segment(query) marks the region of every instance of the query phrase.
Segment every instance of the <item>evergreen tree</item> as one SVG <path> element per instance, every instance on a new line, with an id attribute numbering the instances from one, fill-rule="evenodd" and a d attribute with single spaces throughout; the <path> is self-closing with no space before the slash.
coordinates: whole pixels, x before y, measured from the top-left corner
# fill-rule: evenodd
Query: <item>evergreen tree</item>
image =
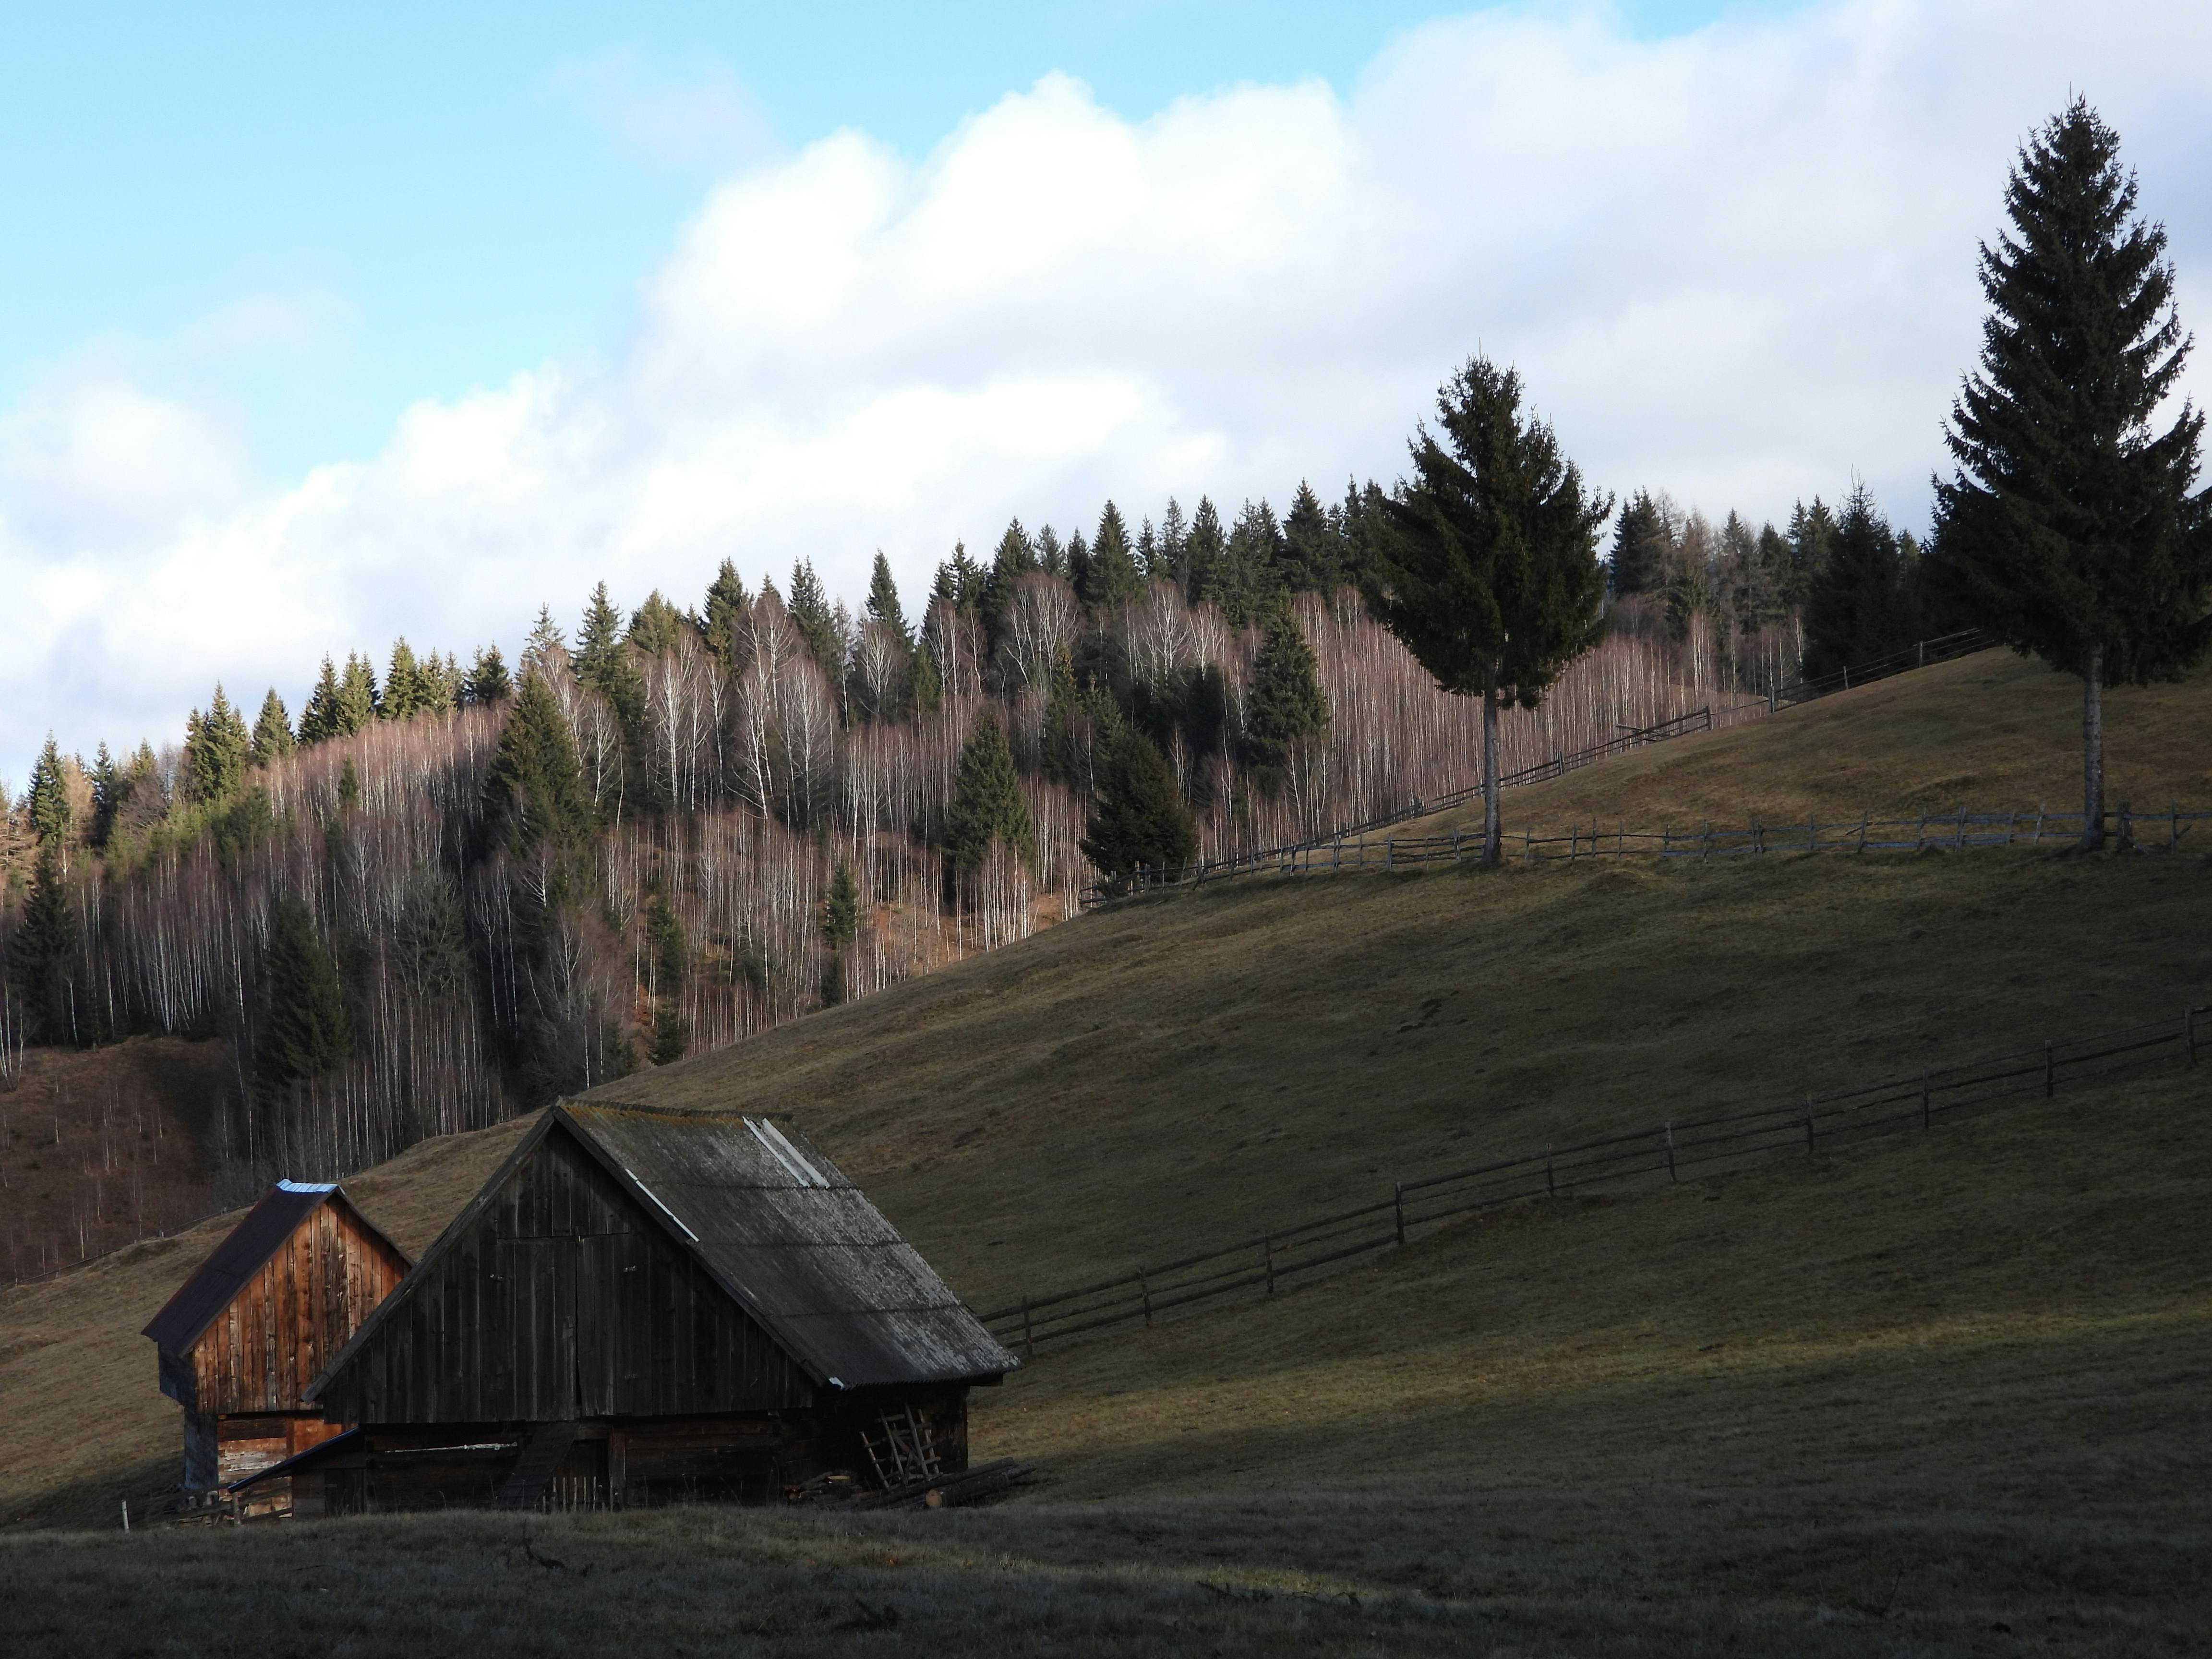
<path id="1" fill-rule="evenodd" d="M 631 617 L 628 632 L 628 643 L 649 658 L 677 650 L 686 623 L 676 607 L 655 589 Z"/>
<path id="2" fill-rule="evenodd" d="M 1309 483 L 1302 480 L 1282 525 L 1283 540 L 1281 572 L 1284 586 L 1292 592 L 1334 593 L 1344 580 L 1343 538 L 1340 523 L 1325 509 Z"/>
<path id="3" fill-rule="evenodd" d="M 654 965 L 656 993 L 665 997 L 681 994 L 688 981 L 690 957 L 688 937 L 681 921 L 664 891 L 654 890 L 647 907 L 646 932 Z"/>
<path id="4" fill-rule="evenodd" d="M 1534 708 L 1559 672 L 1596 642 L 1606 573 L 1596 557 L 1596 532 L 1611 513 L 1611 501 L 1590 495 L 1548 426 L 1522 415 L 1520 377 L 1477 356 L 1440 390 L 1437 406 L 1443 441 L 1423 428 L 1410 445 L 1417 477 L 1389 502 L 1370 605 L 1445 691 L 1483 697 L 1486 866 L 1500 861 L 1497 714 L 1502 702 Z"/>
<path id="5" fill-rule="evenodd" d="M 1265 501 L 1245 503 L 1215 566 L 1210 589 L 1203 595 L 1218 605 L 1224 619 L 1233 628 L 1243 628 L 1268 615 L 1282 595 L 1283 534 L 1271 506 Z"/>
<path id="6" fill-rule="evenodd" d="M 1246 708 L 1245 743 L 1248 758 L 1259 768 L 1279 769 L 1286 764 L 1295 744 L 1326 732 L 1330 711 L 1319 681 L 1317 663 L 1304 630 L 1285 604 L 1275 609 L 1256 659 Z"/>
<path id="7" fill-rule="evenodd" d="M 70 902 L 62 847 L 56 842 L 42 841 L 33 867 L 29 891 L 9 945 L 8 963 L 15 992 L 26 1012 L 29 1035 L 35 1040 L 54 1044 L 77 1039 L 75 988 L 76 931 L 75 914 Z"/>
<path id="8" fill-rule="evenodd" d="M 266 767 L 293 754 L 296 746 L 287 709 L 274 687 L 269 688 L 252 730 L 251 740 L 251 759 L 255 767 Z"/>
<path id="9" fill-rule="evenodd" d="M 905 618 L 895 580 L 885 556 L 878 550 L 875 555 L 869 591 L 866 603 L 866 614 L 869 618 L 894 630 L 902 642 L 911 643 L 912 635 Z"/>
<path id="10" fill-rule="evenodd" d="M 1802 610 L 1809 600 L 1814 586 L 1832 555 L 1836 532 L 1835 516 L 1817 495 L 1808 509 L 1802 501 L 1794 505 L 1787 536 L 1789 556 L 1785 597 L 1791 608 Z"/>
<path id="11" fill-rule="evenodd" d="M 513 694 L 514 688 L 501 652 L 495 644 L 477 649 L 461 685 L 461 701 L 468 707 L 489 707 L 505 700 Z"/>
<path id="12" fill-rule="evenodd" d="M 1065 574 L 1080 599 L 1087 592 L 1094 592 L 1091 550 L 1080 530 L 1069 536 L 1065 552 Z"/>
<path id="13" fill-rule="evenodd" d="M 588 600 L 580 628 L 572 664 L 580 682 L 611 697 L 610 688 L 619 684 L 625 678 L 623 671 L 629 666 L 622 650 L 623 626 L 620 613 L 611 604 L 605 581 L 598 583 Z"/>
<path id="14" fill-rule="evenodd" d="M 1079 584 L 1079 596 L 1093 610 L 1110 611 L 1139 598 L 1144 591 L 1145 581 L 1122 516 L 1110 499 L 1103 508 L 1086 565 L 1087 586 Z"/>
<path id="15" fill-rule="evenodd" d="M 1147 572 L 1149 576 L 1173 580 L 1188 589 L 1187 545 L 1191 526 L 1177 499 L 1171 495 L 1164 511 L 1154 561 Z"/>
<path id="16" fill-rule="evenodd" d="M 285 895 L 271 904 L 262 980 L 263 1028 L 257 1052 L 257 1080 L 268 1090 L 327 1075 L 351 1056 L 353 1030 L 336 968 L 304 902 Z"/>
<path id="17" fill-rule="evenodd" d="M 1364 589 L 1370 585 L 1383 519 L 1383 493 L 1371 479 L 1363 488 L 1348 477 L 1346 500 L 1338 511 L 1343 552 L 1343 585 Z"/>
<path id="18" fill-rule="evenodd" d="M 702 622 L 702 635 L 709 651 L 726 667 L 732 655 L 734 626 L 749 602 L 746 589 L 732 560 L 725 558 L 706 593 Z"/>
<path id="19" fill-rule="evenodd" d="M 364 655 L 350 653 L 343 675 L 338 684 L 336 702 L 337 735 L 350 735 L 366 729 L 377 718 L 380 707 L 380 694 L 370 660 Z"/>
<path id="20" fill-rule="evenodd" d="M 550 605 L 542 605 L 527 640 L 520 665 L 521 674 L 526 677 L 531 671 L 548 672 L 556 653 L 566 656 L 567 646 L 565 636 L 554 619 Z"/>
<path id="21" fill-rule="evenodd" d="M 2079 97 L 2024 146 L 2005 192 L 2011 231 L 1980 250 L 1980 281 L 1990 307 L 1978 372 L 1967 375 L 1946 433 L 1957 471 L 1937 487 L 1935 567 L 1947 599 L 1993 635 L 2082 681 L 2085 850 L 2104 842 L 2103 687 L 2180 677 L 2212 645 L 2212 492 L 2195 491 L 2203 416 L 2185 402 L 2163 434 L 2151 424 L 2179 377 L 2190 348 L 2173 305 L 2174 278 L 2164 227 L 2136 217 L 2137 180 L 2120 167 L 2118 136 Z"/>
<path id="22" fill-rule="evenodd" d="M 1171 871 L 1188 863 L 1197 856 L 1199 843 L 1194 824 L 1170 764 L 1148 738 L 1131 726 L 1120 732 L 1103 758 L 1097 781 L 1097 810 L 1088 818 L 1079 848 L 1104 876 L 1110 889 L 1119 890 L 1137 870 Z"/>
<path id="23" fill-rule="evenodd" d="M 997 716 L 987 705 L 963 749 L 956 773 L 945 839 L 945 855 L 948 880 L 956 883 L 982 866 L 994 842 L 1007 847 L 1034 871 L 1037 855 L 1034 823 L 1021 790 L 1011 750 Z"/>
<path id="24" fill-rule="evenodd" d="M 1814 678 L 1909 647 L 1917 636 L 1909 572 L 1899 542 L 1863 483 L 1854 488 L 1838 517 L 1826 561 L 1814 580 L 1805 611 L 1805 673 Z"/>
<path id="25" fill-rule="evenodd" d="M 125 773 L 113 761 L 104 740 L 98 744 L 91 775 L 93 795 L 93 821 L 88 840 L 94 850 L 103 849 L 108 845 L 118 811 L 128 788 Z M 0 835 L 4 835 L 7 805 L 3 791 L 0 791 Z M 0 877 L 0 888 L 5 888 L 4 877 Z"/>
<path id="26" fill-rule="evenodd" d="M 25 796 L 25 815 L 33 836 L 42 848 L 63 848 L 74 826 L 74 812 L 64 763 L 51 732 L 31 772 Z"/>
<path id="27" fill-rule="evenodd" d="M 533 672 L 525 677 L 484 780 L 483 814 L 487 834 L 518 858 L 544 842 L 562 850 L 581 844 L 595 828 L 595 814 L 571 736 L 551 688 L 542 674 Z"/>
<path id="28" fill-rule="evenodd" d="M 396 641 L 391 653 L 378 714 L 382 720 L 403 722 L 426 710 L 433 701 L 421 666 L 404 635 Z"/>
<path id="29" fill-rule="evenodd" d="M 337 677 L 330 656 L 323 657 L 319 678 L 302 711 L 297 738 L 301 746 L 312 745 L 343 734 L 344 730 L 340 712 L 341 693 Z"/>
<path id="30" fill-rule="evenodd" d="M 1035 568 L 1064 578 L 1072 577 L 1072 569 L 1066 548 L 1063 545 L 1051 525 L 1046 524 L 1040 530 L 1034 543 Z"/>
<path id="31" fill-rule="evenodd" d="M 1640 489 L 1623 505 L 1617 524 L 1609 564 L 1612 588 L 1617 598 L 1661 589 L 1665 584 L 1675 531 L 1665 507 L 1647 490 Z"/>
<path id="32" fill-rule="evenodd" d="M 343 762 L 336 788 L 337 800 L 341 811 L 350 811 L 359 805 L 362 793 L 358 771 L 353 757 L 348 755 Z"/>
<path id="33" fill-rule="evenodd" d="M 210 806 L 227 802 L 236 794 L 244 780 L 252 751 L 252 735 L 218 684 L 206 713 L 196 711 L 188 716 L 185 747 L 186 799 L 196 805 Z"/>

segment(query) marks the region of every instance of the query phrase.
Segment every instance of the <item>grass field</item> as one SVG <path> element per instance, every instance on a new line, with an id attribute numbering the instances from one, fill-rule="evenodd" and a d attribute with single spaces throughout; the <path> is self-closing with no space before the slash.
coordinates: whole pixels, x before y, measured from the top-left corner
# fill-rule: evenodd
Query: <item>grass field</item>
<path id="1" fill-rule="evenodd" d="M 0 1542 L 0 1602 L 29 1609 L 30 1651 L 140 1650 L 149 1608 L 283 1651 L 598 1651 L 617 1637 L 687 1649 L 1267 1652 L 2193 1652 L 2212 1615 L 2201 1581 L 2212 1507 L 2212 1066 L 2102 1086 L 1832 1158 L 1786 1159 L 1672 1190 L 1533 1207 L 1452 1231 L 1281 1297 L 1044 1356 L 975 1407 L 976 1455 L 1034 1458 L 1050 1480 L 1017 1502 L 975 1513 L 840 1520 L 696 1511 L 542 1522 L 532 1561 L 514 1522 L 472 1516 L 133 1537 L 23 1531 Z M 2212 859 L 2189 854 L 2083 860 L 2027 854 L 1518 869 L 1243 884 L 1116 908 L 723 1053 L 612 1085 L 610 1097 L 788 1112 L 854 1174 L 961 1292 L 983 1305 L 1386 1192 L 1390 1180 L 1698 1110 L 1769 1102 L 2057 1034 L 2173 1013 L 2212 987 Z M 1630 823 L 1743 805 L 1779 817 L 1832 769 L 1837 811 L 2066 800 L 2075 775 L 2065 683 L 1984 656 L 1516 793 L 1508 808 L 1568 816 L 1606 781 Z M 19 1528 L 112 1523 L 118 1498 L 173 1479 L 176 1426 L 137 1328 L 217 1233 L 210 1229 L 0 1297 L 0 1516 Z M 514 1126 L 426 1146 L 349 1186 L 406 1248 L 419 1249 L 514 1142 Z M 2184 800 L 2212 801 L 2212 682 L 2115 696 L 2113 750 Z"/>

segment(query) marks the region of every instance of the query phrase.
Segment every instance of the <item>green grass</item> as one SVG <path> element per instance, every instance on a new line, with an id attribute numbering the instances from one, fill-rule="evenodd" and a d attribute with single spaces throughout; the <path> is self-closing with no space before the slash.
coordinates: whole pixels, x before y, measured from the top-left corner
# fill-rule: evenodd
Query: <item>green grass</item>
<path id="1" fill-rule="evenodd" d="M 398 1519 L 138 1538 L 25 1534 L 0 1541 L 0 1601 L 34 1608 L 32 1650 L 129 1650 L 155 1607 L 179 1629 L 234 1628 L 280 1651 L 599 1650 L 611 1640 L 782 1652 L 972 1645 L 977 1620 L 1001 1652 L 2191 1652 L 2212 1619 L 2201 1569 L 2212 1511 L 2212 1068 L 2157 1073 L 1816 1159 L 1781 1158 L 1678 1188 L 1527 1207 L 1452 1229 L 1285 1296 L 1049 1354 L 975 1403 L 975 1455 L 1033 1458 L 1050 1477 L 1036 1492 L 981 1513 L 846 1519 L 694 1512 L 546 1522 L 535 1538 L 578 1571 L 538 1567 L 498 1518 Z M 2041 1038 L 2172 1015 L 2212 988 L 2212 859 L 2183 856 L 1796 857 L 1252 882 L 1120 907 L 710 1057 L 612 1085 L 611 1097 L 788 1112 L 837 1157 L 958 1289 L 980 1306 L 1387 1193 L 1391 1180 L 1705 1110 L 1765 1103 Z M 1508 798 L 1515 812 L 1607 783 L 1632 823 L 1737 800 L 1770 813 L 1824 790 L 1844 805 L 1991 805 L 2070 796 L 2063 683 L 1984 657 L 1639 756 Z M 135 1330 L 214 1233 L 167 1254 L 125 1258 L 0 1298 L 0 1514 L 33 1525 L 106 1523 L 119 1492 L 167 1475 L 176 1429 Z M 416 1249 L 513 1143 L 514 1127 L 426 1146 L 354 1185 L 369 1212 Z M 2176 794 L 2211 801 L 2212 683 L 2198 681 L 2117 708 L 2115 754 L 2159 755 Z"/>

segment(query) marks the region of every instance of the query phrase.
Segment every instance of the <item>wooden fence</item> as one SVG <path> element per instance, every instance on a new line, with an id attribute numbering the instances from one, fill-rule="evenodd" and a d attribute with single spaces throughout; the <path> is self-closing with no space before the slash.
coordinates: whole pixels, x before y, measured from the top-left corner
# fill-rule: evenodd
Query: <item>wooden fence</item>
<path id="1" fill-rule="evenodd" d="M 1504 845 L 1528 863 L 1649 856 L 1705 860 L 1774 854 L 1965 851 L 2078 843 L 2084 813 L 2029 811 L 1928 814 L 1915 818 L 1875 819 L 1866 814 L 1851 820 L 1767 824 L 1754 817 L 1747 826 L 1698 825 L 1632 830 L 1596 821 L 1539 836 L 1530 827 Z M 1483 837 L 1474 830 L 1421 836 L 1353 833 L 1247 858 L 1229 871 L 1214 865 L 1159 872 L 1140 872 L 1127 880 L 1121 896 L 1221 879 L 1229 874 L 1298 876 L 1365 870 L 1396 871 L 1433 863 L 1455 864 L 1480 856 Z M 2212 818 L 2212 812 L 2184 811 L 2176 804 L 2159 812 L 2138 813 L 2124 804 L 2105 816 L 2106 828 L 2121 850 L 2177 850 L 2195 826 Z"/>
<path id="2" fill-rule="evenodd" d="M 1805 702 L 1820 696 L 1978 652 L 1997 643 L 1979 630 L 1970 629 L 1919 642 L 1889 655 L 1863 664 L 1848 665 L 1825 676 L 1802 680 L 1768 693 L 1770 710 Z"/>
<path id="3" fill-rule="evenodd" d="M 1148 1326 L 1172 1313 L 1273 1294 L 1279 1285 L 1382 1249 L 1402 1246 L 1414 1231 L 1486 1209 L 1576 1191 L 1616 1191 L 1639 1182 L 1668 1182 L 1777 1152 L 1813 1154 L 1892 1133 L 1931 1129 L 1938 1119 L 2012 1099 L 2052 1097 L 2062 1082 L 2111 1077 L 2165 1060 L 2197 1066 L 2201 1051 L 2212 1050 L 2212 1005 L 2191 1005 L 2179 1017 L 2082 1036 L 2057 1038 L 2001 1054 L 1753 1110 L 1668 1121 L 1650 1128 L 1393 1184 L 1389 1196 L 1070 1290 L 1024 1298 L 978 1316 L 1000 1342 L 1030 1355 L 1043 1346 L 1119 1328 Z"/>

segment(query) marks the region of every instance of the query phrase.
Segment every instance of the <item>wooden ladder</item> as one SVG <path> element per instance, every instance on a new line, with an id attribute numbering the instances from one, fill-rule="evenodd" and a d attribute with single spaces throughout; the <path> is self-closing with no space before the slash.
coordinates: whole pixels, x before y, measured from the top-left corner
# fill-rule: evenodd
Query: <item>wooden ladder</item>
<path id="1" fill-rule="evenodd" d="M 942 1473 L 942 1460 L 928 1425 L 916 1418 L 910 1404 L 879 1414 L 879 1434 L 863 1428 L 862 1437 L 880 1486 L 888 1491 L 939 1477 Z"/>
<path id="2" fill-rule="evenodd" d="M 511 1510 L 534 1507 L 544 1495 L 577 1435 L 578 1425 L 573 1421 L 539 1424 L 525 1443 L 517 1463 L 499 1488 L 495 1501 L 497 1508 Z"/>

